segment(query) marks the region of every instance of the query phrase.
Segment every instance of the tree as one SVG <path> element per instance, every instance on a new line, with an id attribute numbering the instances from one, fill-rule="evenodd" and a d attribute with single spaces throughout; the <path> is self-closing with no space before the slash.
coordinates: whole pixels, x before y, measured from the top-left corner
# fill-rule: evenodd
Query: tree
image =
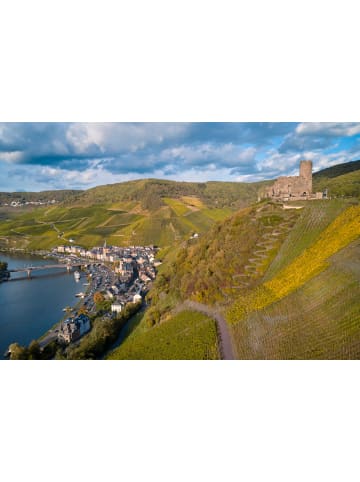
<path id="1" fill-rule="evenodd" d="M 14 343 L 9 346 L 10 355 L 10 359 L 13 360 L 24 360 L 28 359 L 28 351 L 26 347 L 21 346 L 17 343 Z"/>
<path id="2" fill-rule="evenodd" d="M 79 309 L 78 312 L 80 314 L 88 315 L 88 311 L 83 304 Z"/>
<path id="3" fill-rule="evenodd" d="M 28 358 L 33 360 L 37 360 L 41 359 L 41 352 L 39 343 L 37 341 L 33 340 L 30 344 L 28 348 Z"/>
<path id="4" fill-rule="evenodd" d="M 104 301 L 104 297 L 101 292 L 95 292 L 93 296 L 93 299 L 96 304 L 99 304 L 103 302 Z"/>

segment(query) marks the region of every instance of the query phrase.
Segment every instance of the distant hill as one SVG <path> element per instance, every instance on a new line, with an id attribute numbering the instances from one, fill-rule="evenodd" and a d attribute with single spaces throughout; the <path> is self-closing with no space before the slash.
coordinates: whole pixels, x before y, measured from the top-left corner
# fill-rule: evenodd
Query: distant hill
<path id="1" fill-rule="evenodd" d="M 105 238 L 109 244 L 117 245 L 156 244 L 162 247 L 177 244 L 195 232 L 203 234 L 216 222 L 224 219 L 237 209 L 251 204 L 257 200 L 257 192 L 262 183 L 237 183 L 223 182 L 191 183 L 148 179 L 102 186 L 83 191 L 67 191 L 60 195 L 65 198 L 60 205 L 42 207 L 24 211 L 17 207 L 0 214 L 0 246 L 24 248 L 29 250 L 51 248 L 60 244 L 71 244 L 70 240 L 84 247 L 92 247 L 103 243 Z"/>
<path id="2" fill-rule="evenodd" d="M 183 196 L 193 196 L 199 198 L 208 208 L 219 208 L 228 207 L 239 208 L 249 204 L 257 199 L 257 193 L 260 187 L 268 182 L 250 183 L 226 182 L 206 182 L 202 183 L 170 181 L 166 180 L 150 179 L 139 180 L 100 186 L 82 192 L 67 201 L 68 203 L 97 204 L 123 202 L 139 202 L 143 210 L 155 210 L 165 205 L 163 198 L 180 198 Z"/>
<path id="3" fill-rule="evenodd" d="M 318 172 L 313 175 L 313 191 L 321 191 L 328 190 L 328 195 L 332 197 L 353 197 L 360 198 L 360 161 L 351 162 L 337 165 Z"/>
<path id="4" fill-rule="evenodd" d="M 314 179 L 318 180 L 322 178 L 326 178 L 329 179 L 343 175 L 351 172 L 360 170 L 360 160 L 339 164 L 330 167 L 322 170 L 318 172 L 313 175 Z"/>
<path id="5" fill-rule="evenodd" d="M 11 203 L 12 201 L 21 202 L 33 202 L 40 201 L 45 202 L 54 200 L 58 202 L 62 202 L 68 199 L 72 199 L 74 195 L 78 194 L 82 191 L 74 190 L 48 190 L 50 191 L 30 192 L 0 192 L 0 205 L 6 203 Z"/>

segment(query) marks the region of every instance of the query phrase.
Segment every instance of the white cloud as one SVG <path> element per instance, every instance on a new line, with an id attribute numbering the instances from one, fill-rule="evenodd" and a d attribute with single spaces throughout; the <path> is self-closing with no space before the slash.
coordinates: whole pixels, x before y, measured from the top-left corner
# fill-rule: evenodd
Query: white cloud
<path id="1" fill-rule="evenodd" d="M 347 137 L 359 134 L 360 132 L 360 123 L 328 123 L 324 122 L 318 123 L 302 123 L 298 124 L 295 130 L 295 133 L 301 135 L 308 135 L 331 136 L 345 136 Z"/>
<path id="2" fill-rule="evenodd" d="M 13 163 L 20 162 L 23 158 L 23 152 L 21 151 L 12 151 L 8 152 L 6 151 L 2 151 L 4 152 L 0 152 L 0 161 L 8 162 L 9 163 Z"/>
<path id="3" fill-rule="evenodd" d="M 189 128 L 189 125 L 185 124 L 157 123 L 151 124 L 115 123 L 75 123 L 70 125 L 66 133 L 66 139 L 78 154 L 88 153 L 89 149 L 96 147 L 102 153 L 117 153 L 127 151 L 136 152 L 137 150 L 145 148 L 148 144 L 160 144 L 168 140 L 179 138 L 185 134 Z"/>

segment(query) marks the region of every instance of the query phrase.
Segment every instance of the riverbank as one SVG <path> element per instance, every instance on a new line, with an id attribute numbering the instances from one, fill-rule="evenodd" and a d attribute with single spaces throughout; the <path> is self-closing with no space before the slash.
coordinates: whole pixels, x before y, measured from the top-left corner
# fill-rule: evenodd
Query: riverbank
<path id="1" fill-rule="evenodd" d="M 26 346 L 33 340 L 38 340 L 48 334 L 53 327 L 58 324 L 64 315 L 63 308 L 67 306 L 74 306 L 80 301 L 75 298 L 76 293 L 82 290 L 75 281 L 73 274 L 67 274 L 66 270 L 47 270 L 38 272 L 34 271 L 31 280 L 19 273 L 12 273 L 9 281 L 0 284 L 0 356 L 5 352 L 10 344 L 15 343 Z M 39 266 L 49 264 L 43 257 L 27 255 L 16 252 L 10 254 L 2 252 L 0 256 L 0 261 L 8 263 L 8 270 L 23 268 L 27 265 Z"/>

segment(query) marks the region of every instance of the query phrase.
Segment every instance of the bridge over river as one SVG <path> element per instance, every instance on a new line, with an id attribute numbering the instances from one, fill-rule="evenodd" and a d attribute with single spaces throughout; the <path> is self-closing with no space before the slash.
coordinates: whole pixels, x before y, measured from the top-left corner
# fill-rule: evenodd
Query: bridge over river
<path id="1" fill-rule="evenodd" d="M 41 265 L 35 266 L 28 266 L 21 268 L 11 269 L 7 271 L 11 273 L 26 272 L 28 277 L 31 278 L 31 275 L 32 271 L 38 271 L 50 269 L 65 269 L 69 272 L 74 267 L 75 267 L 79 268 L 83 266 L 87 266 L 86 264 L 82 263 L 71 263 L 63 264 L 58 263 L 58 264 Z"/>

